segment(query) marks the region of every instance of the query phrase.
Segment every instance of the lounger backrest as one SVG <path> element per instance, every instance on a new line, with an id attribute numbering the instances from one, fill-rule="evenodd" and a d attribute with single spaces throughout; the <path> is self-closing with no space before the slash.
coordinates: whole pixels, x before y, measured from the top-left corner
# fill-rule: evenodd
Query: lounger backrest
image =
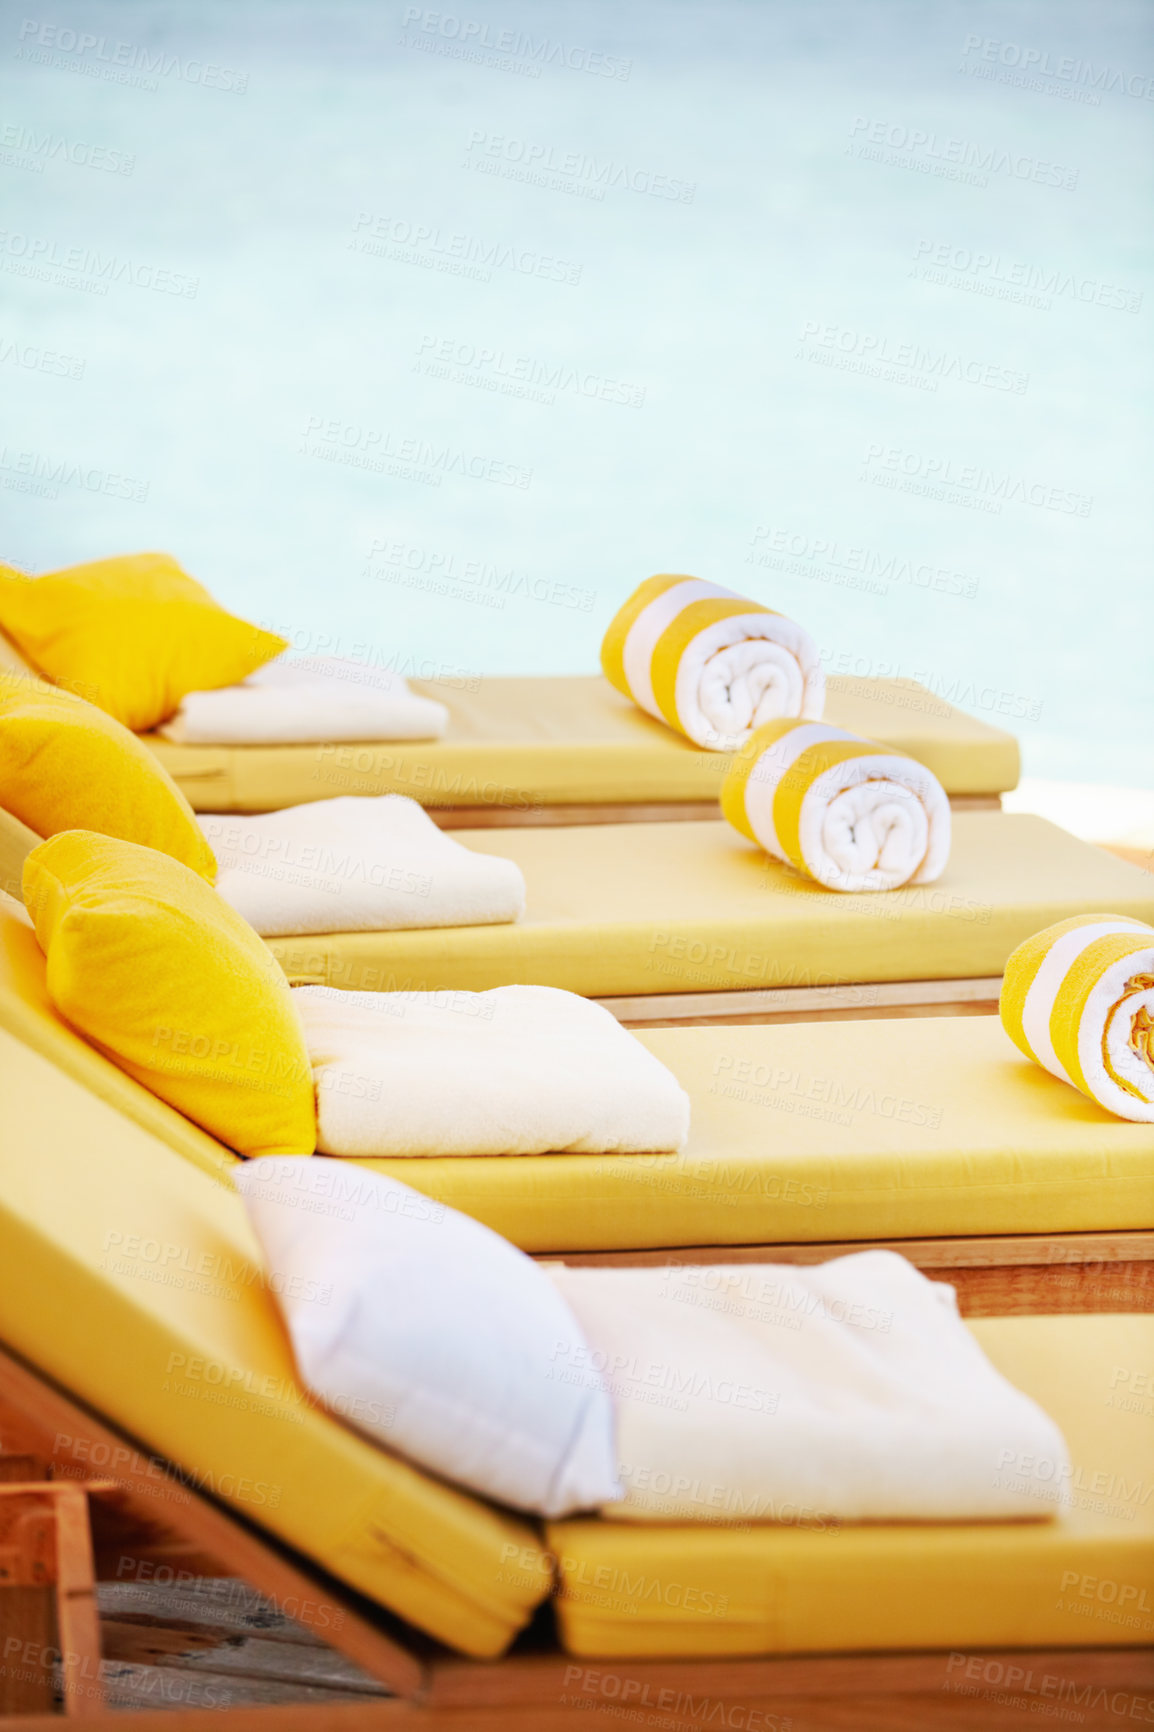
<path id="1" fill-rule="evenodd" d="M 5 1107 L 0 1165 L 0 1338 L 145 1445 L 185 1469 L 193 1480 L 414 1624 L 469 1653 L 494 1654 L 507 1645 L 549 1587 L 548 1567 L 532 1526 L 429 1477 L 312 1405 L 301 1389 L 273 1296 L 266 1291 L 243 1205 L 223 1173 L 212 1176 L 92 1092 L 73 1071 L 0 1030 L 0 1095 Z"/>
<path id="2" fill-rule="evenodd" d="M 50 1061 L 56 1067 L 209 1174 L 220 1176 L 239 1159 L 234 1153 L 126 1073 L 66 1023 L 54 1008 L 47 993 L 45 960 L 24 908 L 10 896 L 0 891 L 0 1026 Z"/>

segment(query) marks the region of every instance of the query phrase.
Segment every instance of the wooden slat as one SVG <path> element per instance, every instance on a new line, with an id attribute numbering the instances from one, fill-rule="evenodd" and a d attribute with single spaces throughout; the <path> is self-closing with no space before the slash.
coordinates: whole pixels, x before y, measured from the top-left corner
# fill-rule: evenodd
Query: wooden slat
<path id="1" fill-rule="evenodd" d="M 450 1659 L 436 1665 L 427 1702 L 341 1703 L 318 1699 L 301 1705 L 235 1707 L 223 1724 L 228 1732 L 547 1732 L 635 1723 L 674 1726 L 683 1732 L 714 1725 L 812 1732 L 1011 1732 L 1034 1721 L 1045 1723 L 1047 1705 L 1066 1708 L 1058 1720 L 1097 1732 L 1131 1723 L 1148 1723 L 1148 1702 L 1154 1690 L 1154 1654 L 1148 1649 L 995 1651 L 879 1655 L 822 1655 L 743 1660 L 574 1661 L 560 1655 L 516 1658 L 486 1666 Z M 220 1732 L 219 1706 L 174 1713 L 145 1711 L 134 1716 L 132 1732 Z M 51 1721 L 23 1716 L 8 1723 L 13 1732 L 37 1732 Z"/>
<path id="2" fill-rule="evenodd" d="M 105 1665 L 105 1684 L 110 1708 L 119 1710 L 166 1707 L 169 1726 L 174 1711 L 177 1717 L 176 1732 L 183 1717 L 180 1710 L 209 1708 L 217 1717 L 221 1711 L 252 1707 L 268 1708 L 302 1704 L 346 1704 L 351 1699 L 347 1691 L 304 1682 L 242 1676 L 158 1665 L 142 1665 L 112 1660 Z M 232 1721 L 215 1721 L 221 1732 L 226 1732 Z"/>
<path id="3" fill-rule="evenodd" d="M 11 1586 L 0 1584 L 0 1718 L 8 1725 L 7 1716 L 41 1715 L 51 1712 L 55 1699 L 53 1668 L 48 1656 L 57 1644 L 55 1597 L 52 1586 Z"/>
<path id="4" fill-rule="evenodd" d="M 58 1643 L 63 1658 L 62 1677 L 66 1717 L 89 1720 L 102 1712 L 105 1700 L 101 1677 L 102 1653 L 100 1623 L 95 1594 L 94 1562 L 86 1492 L 81 1486 L 64 1483 L 53 1485 L 57 1544 L 56 1600 Z"/>
<path id="5" fill-rule="evenodd" d="M 547 805 L 537 804 L 524 809 L 493 807 L 426 807 L 429 814 L 442 829 L 468 828 L 559 827 L 650 822 L 698 821 L 717 819 L 720 815 L 719 801 L 715 799 L 671 802 L 591 803 Z M 1000 810 L 1002 802 L 999 794 L 950 796 L 950 807 L 960 811 Z"/>
<path id="6" fill-rule="evenodd" d="M 995 1014 L 1002 977 L 851 984 L 826 987 L 771 988 L 749 990 L 605 997 L 596 1000 L 627 1026 L 640 1027 L 866 1018 L 944 1014 Z"/>
<path id="7" fill-rule="evenodd" d="M 120 1662 L 276 1682 L 284 1685 L 299 1684 L 374 1696 L 390 1695 L 387 1687 L 371 1677 L 342 1654 L 313 1642 L 300 1643 L 202 1626 L 182 1629 L 150 1619 L 125 1620 L 105 1618 L 100 1625 L 105 1658 Z"/>
<path id="8" fill-rule="evenodd" d="M 640 1700 L 643 1709 L 653 1707 L 652 1697 L 665 1688 L 719 1701 L 830 1698 L 853 1702 L 869 1694 L 896 1697 L 943 1692 L 972 1673 L 979 1680 L 983 1670 L 1003 1677 L 1008 1666 L 1036 1678 L 1057 1673 L 1077 1687 L 1100 1684 L 1154 1691 L 1154 1649 L 1111 1649 L 968 1650 L 962 1655 L 937 1651 L 878 1654 L 815 1654 L 736 1659 L 583 1660 L 560 1654 L 513 1656 L 497 1667 L 484 1667 L 453 1657 L 437 1661 L 432 1668 L 427 1703 L 433 1707 L 545 1706 L 565 1695 L 597 1702 Z"/>
<path id="9" fill-rule="evenodd" d="M 956 1289 L 964 1316 L 1154 1312 L 1154 1231 L 1115 1233 L 998 1236 L 981 1238 L 903 1240 L 681 1247 L 600 1252 L 538 1253 L 538 1259 L 577 1265 L 640 1266 L 678 1264 L 818 1263 L 858 1251 L 877 1248 L 896 1250 L 929 1276 L 949 1281 Z"/>
<path id="10" fill-rule="evenodd" d="M 286 1616 L 276 1604 L 236 1578 L 206 1577 L 167 1585 L 138 1581 L 99 1581 L 96 1594 L 102 1618 L 122 1622 L 147 1622 L 192 1631 L 203 1629 L 221 1636 L 249 1636 L 257 1633 L 264 1640 L 328 1648 L 317 1631 Z"/>

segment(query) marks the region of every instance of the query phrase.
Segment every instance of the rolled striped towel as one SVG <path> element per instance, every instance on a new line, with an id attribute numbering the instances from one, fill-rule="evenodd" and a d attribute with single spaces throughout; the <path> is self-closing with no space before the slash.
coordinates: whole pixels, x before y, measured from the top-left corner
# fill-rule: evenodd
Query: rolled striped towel
<path id="1" fill-rule="evenodd" d="M 821 722 L 777 721 L 758 729 L 735 756 L 722 785 L 722 813 L 735 828 L 777 858 L 834 890 L 852 892 L 890 890 L 909 883 L 928 883 L 940 876 L 949 856 L 951 829 L 949 799 L 933 774 L 913 758 Z"/>
<path id="2" fill-rule="evenodd" d="M 1024 1054 L 1119 1117 L 1142 1123 L 1154 1123 L 1154 928 L 1131 917 L 1089 913 L 1059 922 L 1030 937 L 1011 954 L 1005 969 L 999 1012 L 1006 1032 Z"/>
<path id="3" fill-rule="evenodd" d="M 602 642 L 602 669 L 615 688 L 649 714 L 689 737 L 703 749 L 734 751 L 759 724 L 783 717 L 820 718 L 824 703 L 824 676 L 816 646 L 808 634 L 785 616 L 709 582 L 681 575 L 658 575 L 643 582 L 614 617 Z"/>

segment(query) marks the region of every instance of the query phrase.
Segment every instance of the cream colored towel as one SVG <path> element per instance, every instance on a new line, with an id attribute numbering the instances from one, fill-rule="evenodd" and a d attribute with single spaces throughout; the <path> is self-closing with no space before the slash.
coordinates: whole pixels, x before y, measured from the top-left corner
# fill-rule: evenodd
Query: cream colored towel
<path id="1" fill-rule="evenodd" d="M 1068 1480 L 1070 1462 L 1061 1434 L 1046 1414 L 994 1369 L 960 1319 L 953 1288 L 928 1281 L 903 1258 L 888 1251 L 867 1251 L 814 1266 L 737 1265 L 625 1269 L 550 1267 L 553 1282 L 577 1318 L 579 1339 L 557 1339 L 553 1375 L 566 1382 L 605 1378 L 615 1399 L 618 1472 L 626 1497 L 603 1508 L 606 1518 L 657 1522 L 778 1521 L 824 1527 L 840 1521 L 1015 1519 L 1051 1515 L 1050 1494 Z"/>
<path id="2" fill-rule="evenodd" d="M 188 694 L 173 718 L 157 731 L 179 745 L 266 745 L 372 741 L 428 740 L 442 737 L 448 724 L 448 712 L 442 704 L 413 693 L 404 679 L 389 671 L 338 658 L 276 658 L 238 685 Z"/>
<path id="3" fill-rule="evenodd" d="M 356 993 L 315 986 L 293 989 L 317 1086 L 319 1152 L 341 1156 L 424 1156 L 673 1151 L 685 1146 L 690 1102 L 672 1074 L 604 1008 L 568 992 L 540 986 L 508 986 L 481 993 Z"/>
<path id="4" fill-rule="evenodd" d="M 1015 950 L 1006 963 L 1000 1002 L 1001 1019 L 1008 1034 L 1024 1054 L 1116 1115 L 1135 1122 L 1154 1123 L 1154 928 L 1130 917 L 1088 913 L 1056 923 L 1031 937 Z"/>
<path id="5" fill-rule="evenodd" d="M 292 807 L 264 815 L 202 815 L 197 819 L 218 860 L 217 891 L 264 937 L 463 926 L 515 922 L 525 909 L 525 885 L 516 863 L 466 848 L 440 829 L 417 802 L 399 795 L 363 797 L 349 796 Z"/>

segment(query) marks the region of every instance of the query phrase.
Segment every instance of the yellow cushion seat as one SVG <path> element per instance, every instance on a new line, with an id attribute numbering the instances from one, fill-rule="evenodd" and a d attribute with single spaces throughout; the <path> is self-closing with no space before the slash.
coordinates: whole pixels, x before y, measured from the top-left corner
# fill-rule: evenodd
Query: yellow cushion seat
<path id="1" fill-rule="evenodd" d="M 528 1251 L 573 1251 L 1144 1228 L 1154 1187 L 1154 1128 L 1117 1120 L 1018 1054 L 993 1016 L 645 1031 L 637 1037 L 676 1074 L 692 1099 L 690 1144 L 682 1155 L 493 1157 L 368 1162 L 431 1196 L 476 1217 Z M 0 1025 L 211 1176 L 226 1174 L 236 1156 L 94 1049 L 59 1018 L 46 995 L 44 961 L 23 910 L 0 896 Z"/>
<path id="2" fill-rule="evenodd" d="M 771 859 L 722 821 L 458 831 L 457 838 L 472 849 L 514 860 L 525 877 L 528 899 L 524 920 L 510 925 L 271 940 L 271 947 L 292 980 L 358 990 L 482 990 L 513 981 L 554 986 L 596 997 L 995 976 L 1021 940 L 1062 917 L 1102 909 L 1154 920 L 1154 878 L 1034 816 L 980 811 L 955 813 L 950 862 L 936 883 L 881 893 L 842 894 L 826 890 Z"/>
<path id="3" fill-rule="evenodd" d="M 515 818 L 536 806 L 717 801 L 729 756 L 701 750 L 637 708 L 599 676 L 486 677 L 470 690 L 466 683 L 410 681 L 414 690 L 449 706 L 450 724 L 444 739 L 432 742 L 263 747 L 184 747 L 150 735 L 146 742 L 200 811 L 262 811 L 339 795 L 400 792 L 431 806 L 483 808 Z M 828 681 L 825 720 L 914 756 L 930 768 L 951 796 L 994 796 L 1015 787 L 1019 776 L 1019 751 L 1012 734 L 947 702 L 913 681 L 834 677 Z"/>
<path id="4" fill-rule="evenodd" d="M 988 1648 L 1128 1646 L 1148 1643 L 1154 1626 L 1154 1502 L 1150 1495 L 1150 1403 L 1125 1394 L 1135 1375 L 1154 1361 L 1154 1316 L 1088 1316 L 977 1319 L 969 1325 L 993 1363 L 1058 1421 L 1072 1452 L 1071 1480 L 1056 1486 L 1052 1464 L 1032 1458 L 1006 1463 L 1003 1471 L 1035 1488 L 1040 1512 L 1056 1511 L 1057 1520 L 1036 1523 L 832 1525 L 819 1511 L 805 1512 L 805 1527 L 627 1527 L 625 1523 L 579 1520 L 550 1524 L 546 1536 L 562 1581 L 557 1613 L 566 1649 L 589 1658 L 722 1656 L 839 1651 L 946 1649 L 952 1658 Z M 568 1683 L 571 1694 L 596 1706 L 601 1682 L 579 1676 Z M 943 1663 L 941 1691 L 965 1684 L 966 1674 Z M 1059 1661 L 1033 1672 L 1062 1673 Z M 520 1573 L 528 1580 L 533 1560 L 527 1557 Z M 633 1699 L 637 1712 L 657 1705 Z"/>

